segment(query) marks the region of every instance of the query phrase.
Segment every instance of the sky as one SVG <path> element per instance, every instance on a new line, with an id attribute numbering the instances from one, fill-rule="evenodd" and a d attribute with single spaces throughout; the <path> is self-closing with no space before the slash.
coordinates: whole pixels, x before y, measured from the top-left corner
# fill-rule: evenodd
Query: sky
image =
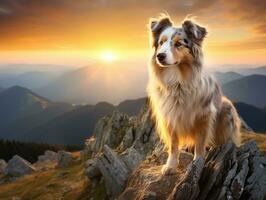
<path id="1" fill-rule="evenodd" d="M 209 65 L 238 64 L 255 65 L 262 65 L 266 63 L 266 0 L 260 0 L 188 0 L 82 0 L 0 0 L 0 63 L 42 63 L 80 65 L 85 65 L 95 59 L 123 59 L 142 60 L 146 62 L 151 52 L 149 41 L 149 34 L 148 23 L 151 18 L 156 18 L 164 12 L 170 15 L 176 26 L 180 26 L 184 18 L 188 15 L 193 15 L 197 21 L 208 29 L 208 36 L 204 42 L 205 62 Z"/>

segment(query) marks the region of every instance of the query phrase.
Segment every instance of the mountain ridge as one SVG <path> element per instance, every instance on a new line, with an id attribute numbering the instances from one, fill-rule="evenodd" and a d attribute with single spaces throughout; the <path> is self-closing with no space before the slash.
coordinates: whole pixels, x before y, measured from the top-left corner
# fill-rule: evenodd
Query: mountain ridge
<path id="1" fill-rule="evenodd" d="M 232 100 L 235 101 L 239 101 L 256 106 L 257 107 L 264 108 L 266 105 L 265 98 L 266 100 L 266 92 L 265 94 L 266 88 L 266 76 L 264 75 L 249 75 L 251 76 L 246 76 L 240 79 L 235 80 L 222 85 L 223 93 Z"/>

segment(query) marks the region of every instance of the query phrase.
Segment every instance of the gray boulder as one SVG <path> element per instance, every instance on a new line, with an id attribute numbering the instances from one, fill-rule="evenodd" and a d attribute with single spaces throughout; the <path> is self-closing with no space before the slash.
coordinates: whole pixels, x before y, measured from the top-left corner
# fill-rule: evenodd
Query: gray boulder
<path id="1" fill-rule="evenodd" d="M 4 173 L 5 169 L 7 165 L 8 164 L 4 161 L 6 160 L 0 159 L 0 174 Z"/>
<path id="2" fill-rule="evenodd" d="M 5 169 L 5 174 L 9 176 L 16 177 L 25 176 L 23 175 L 29 174 L 35 171 L 36 171 L 35 167 L 29 162 L 17 155 L 16 155 L 10 160 L 9 160 L 7 165 Z"/>
<path id="3" fill-rule="evenodd" d="M 58 162 L 58 154 L 55 152 L 48 150 L 46 151 L 45 151 L 44 155 L 40 155 L 38 158 L 38 161 L 33 165 L 35 166 L 37 170 L 46 170 L 51 169 L 56 167 Z"/>
<path id="4" fill-rule="evenodd" d="M 64 150 L 58 152 L 58 165 L 56 165 L 60 168 L 62 168 L 70 166 L 72 163 L 73 165 L 74 159 L 71 153 L 70 152 L 62 151 Z"/>
<path id="5" fill-rule="evenodd" d="M 38 161 L 36 162 L 57 162 L 58 160 L 58 154 L 55 152 L 50 150 L 46 150 L 48 151 L 45 151 L 44 155 L 40 155 L 38 158 Z"/>

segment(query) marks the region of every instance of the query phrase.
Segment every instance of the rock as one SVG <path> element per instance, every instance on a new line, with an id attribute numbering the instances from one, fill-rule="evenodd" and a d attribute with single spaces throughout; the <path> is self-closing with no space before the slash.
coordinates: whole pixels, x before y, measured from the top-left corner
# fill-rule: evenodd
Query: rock
<path id="1" fill-rule="evenodd" d="M 139 153 L 134 147 L 131 147 L 126 150 L 122 155 L 121 153 L 121 159 L 126 165 L 129 170 L 132 171 L 141 163 L 144 159 L 145 158 L 143 154 Z"/>
<path id="2" fill-rule="evenodd" d="M 199 182 L 204 165 L 204 159 L 203 157 L 199 157 L 190 164 L 183 178 L 175 187 L 170 195 L 168 199 L 171 200 L 189 200 L 196 199 L 200 191 L 199 188 Z"/>
<path id="3" fill-rule="evenodd" d="M 233 153 L 235 150 L 235 145 L 231 142 L 228 143 L 212 151 L 210 151 L 206 158 L 206 163 L 204 167 L 202 175 L 200 181 L 200 187 L 201 195 L 198 199 L 204 199 L 209 198 L 208 195 L 212 189 L 217 183 L 221 182 L 223 177 L 222 177 L 224 170 L 228 169 L 229 167 L 225 165 L 227 165 L 233 155 Z M 217 193 L 215 190 L 215 194 Z M 219 190 L 219 188 L 216 189 Z"/>
<path id="4" fill-rule="evenodd" d="M 45 151 L 44 155 L 42 155 L 38 157 L 38 161 L 36 162 L 58 162 L 58 155 L 57 153 L 50 150 L 46 150 L 48 151 Z"/>
<path id="5" fill-rule="evenodd" d="M 74 160 L 72 154 L 69 152 L 67 152 L 62 150 L 58 152 L 58 165 L 56 165 L 60 168 L 62 168 L 70 166 L 72 163 L 73 165 Z"/>
<path id="6" fill-rule="evenodd" d="M 110 116 L 110 115 L 103 118 L 98 122 L 96 126 L 94 135 L 95 139 L 95 144 L 93 150 L 95 154 L 101 151 L 104 145 L 105 145 L 103 154 L 98 158 L 97 167 L 101 172 L 105 179 L 109 196 L 116 196 L 121 190 L 125 185 L 125 180 L 127 180 L 129 173 L 127 172 L 133 171 L 146 157 L 148 155 L 154 152 L 154 148 L 156 148 L 160 154 L 162 153 L 161 149 L 162 146 L 156 133 L 155 132 L 154 125 L 150 118 L 150 112 L 146 110 L 145 106 L 142 113 L 136 118 L 128 118 L 126 115 L 115 112 Z M 117 166 L 114 168 L 110 167 L 106 160 L 106 156 L 110 156 L 115 164 L 117 162 Z M 86 167 L 86 171 L 88 176 L 94 176 L 95 169 L 90 167 Z M 125 172 L 122 178 L 113 174 L 115 174 L 114 170 L 121 170 Z M 118 183 L 119 184 L 108 184 L 113 182 L 112 181 L 108 181 L 113 175 Z M 117 148 L 118 155 L 113 152 L 111 148 Z M 122 136 L 122 138 L 118 138 L 117 140 L 111 139 L 112 137 Z M 118 166 L 123 168 L 121 169 L 117 169 Z"/>
<path id="7" fill-rule="evenodd" d="M 244 186 L 245 182 L 249 169 L 248 162 L 248 158 L 245 158 L 243 161 L 239 162 L 237 172 L 238 172 L 232 180 L 230 188 L 231 192 L 232 190 L 232 195 L 234 199 L 239 199 L 241 196 L 244 190 Z"/>
<path id="8" fill-rule="evenodd" d="M 260 155 L 259 151 L 256 147 L 254 142 L 250 142 L 238 148 L 230 142 L 209 151 L 205 158 L 205 163 L 203 158 L 199 158 L 189 164 L 189 163 L 193 156 L 187 157 L 186 153 L 181 152 L 180 159 L 180 164 L 177 170 L 177 174 L 166 176 L 162 176 L 161 171 L 162 165 L 155 159 L 150 159 L 148 158 L 138 166 L 129 177 L 125 189 L 118 199 L 122 200 L 154 198 L 150 196 L 151 191 L 157 194 L 155 199 L 167 199 L 172 200 L 176 199 L 180 200 L 185 199 L 195 200 L 204 199 L 250 199 L 263 200 L 266 196 L 266 172 L 265 163 L 266 156 Z"/>
<path id="9" fill-rule="evenodd" d="M 50 150 L 46 150 L 48 151 L 45 151 L 44 155 L 40 155 L 38 158 L 38 160 L 34 165 L 37 170 L 43 170 L 41 171 L 51 169 L 56 167 L 58 163 L 58 155 L 57 153 Z"/>
<path id="10" fill-rule="evenodd" d="M 36 171 L 35 167 L 30 163 L 24 159 L 17 155 L 16 155 L 10 160 L 9 160 L 7 165 L 5 169 L 5 174 L 9 176 L 16 177 L 25 176 L 23 175 L 29 174 L 35 171 Z"/>
<path id="11" fill-rule="evenodd" d="M 121 142 L 129 126 L 131 125 L 129 117 L 125 114 L 119 113 L 118 111 L 114 111 L 112 114 L 107 116 L 103 118 L 98 121 L 95 127 L 94 133 L 94 137 L 97 138 L 94 145 L 93 150 L 95 152 L 97 152 L 101 150 L 105 144 L 112 148 L 116 148 Z"/>
<path id="12" fill-rule="evenodd" d="M 128 178 L 127 186 L 123 192 L 118 199 L 121 200 L 130 200 L 150 198 L 150 199 L 154 198 L 152 194 L 156 194 L 156 199 L 166 199 L 170 195 L 173 190 L 175 186 L 180 180 L 182 176 L 186 171 L 186 167 L 188 166 L 192 159 L 193 155 L 186 152 L 182 151 L 180 155 L 180 164 L 177 170 L 176 174 L 169 176 L 163 176 L 161 173 L 162 165 L 161 160 L 156 155 L 152 155 L 147 158 L 143 163 L 138 166 Z M 167 158 L 165 156 L 163 162 L 164 164 Z"/>
<path id="13" fill-rule="evenodd" d="M 266 165 L 265 161 L 266 157 L 265 155 L 260 155 L 260 153 L 255 141 L 251 141 L 251 142 L 245 144 L 241 150 L 247 152 L 247 150 L 249 154 L 248 158 L 249 164 L 248 176 L 247 176 L 243 190 L 243 199 L 265 199 L 266 197 Z"/>
<path id="14" fill-rule="evenodd" d="M 108 194 L 109 198 L 114 199 L 119 194 L 123 191 L 126 182 L 129 174 L 129 170 L 124 163 L 124 162 L 119 159 L 115 152 L 110 149 L 107 145 L 105 145 L 103 150 L 104 150 L 102 155 L 97 159 L 96 164 L 97 168 L 99 169 L 105 180 L 106 189 Z"/>
<path id="15" fill-rule="evenodd" d="M 133 127 L 129 127 L 126 131 L 126 132 L 120 145 L 120 149 L 122 150 L 126 150 L 127 148 L 131 147 L 135 139 L 135 132 Z"/>
<path id="16" fill-rule="evenodd" d="M 211 148 L 204 159 L 199 158 L 192 162 L 193 155 L 187 152 L 181 151 L 179 164 L 176 175 L 164 176 L 161 173 L 162 165 L 165 164 L 167 157 L 164 146 L 159 139 L 154 126 L 148 106 L 146 105 L 137 117 L 131 119 L 123 114 L 116 113 L 105 117 L 99 121 L 94 135 L 95 139 L 93 143 L 89 145 L 93 153 L 93 159 L 88 161 L 86 165 L 86 171 L 89 178 L 102 177 L 100 180 L 104 180 L 109 199 L 132 200 L 151 199 L 188 199 L 192 200 L 215 199 L 252 199 L 261 200 L 265 198 L 266 192 L 266 156 L 261 154 L 255 142 L 253 141 L 247 143 L 238 148 L 231 142 L 229 142 L 219 147 Z"/>
<path id="17" fill-rule="evenodd" d="M 7 165 L 8 164 L 4 161 L 6 160 L 0 159 L 0 174 L 4 173 L 5 169 Z"/>
<path id="18" fill-rule="evenodd" d="M 97 168 L 96 164 L 96 160 L 90 159 L 85 163 L 86 168 L 85 172 L 87 176 L 91 179 L 93 179 L 99 177 L 101 174 L 100 170 Z"/>
<path id="19" fill-rule="evenodd" d="M 91 156 L 94 151 L 95 141 L 95 137 L 93 136 L 88 139 L 86 139 L 85 143 L 85 147 L 81 152 L 81 157 L 84 158 Z"/>
<path id="20" fill-rule="evenodd" d="M 143 198 L 145 200 L 156 200 L 157 198 L 156 192 L 149 192 L 145 194 Z"/>

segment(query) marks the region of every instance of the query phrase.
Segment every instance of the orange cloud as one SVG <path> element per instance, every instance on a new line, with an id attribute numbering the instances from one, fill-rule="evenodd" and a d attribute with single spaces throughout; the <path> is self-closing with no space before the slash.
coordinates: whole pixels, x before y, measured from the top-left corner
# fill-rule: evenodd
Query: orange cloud
<path id="1" fill-rule="evenodd" d="M 148 38 L 148 31 L 146 25 L 150 17 L 157 17 L 162 11 L 167 11 L 177 23 L 183 20 L 186 15 L 191 14 L 198 16 L 198 20 L 208 27 L 210 33 L 207 39 L 207 48 L 217 52 L 228 51 L 246 51 L 246 49 L 263 49 L 266 51 L 265 33 L 266 21 L 266 16 L 265 12 L 266 2 L 262 0 L 248 1 L 250 0 L 237 0 L 233 1 L 225 0 L 208 0 L 204 1 L 196 0 L 189 1 L 185 0 L 181 1 L 171 0 L 167 1 L 163 0 L 153 1 L 155 0 L 106 0 L 100 1 L 78 0 L 0 0 L 0 25 L 1 29 L 0 34 L 0 51 L 16 50 L 25 51 L 30 50 L 57 51 L 85 50 L 115 49 L 119 51 L 141 50 L 147 49 L 149 45 Z"/>

